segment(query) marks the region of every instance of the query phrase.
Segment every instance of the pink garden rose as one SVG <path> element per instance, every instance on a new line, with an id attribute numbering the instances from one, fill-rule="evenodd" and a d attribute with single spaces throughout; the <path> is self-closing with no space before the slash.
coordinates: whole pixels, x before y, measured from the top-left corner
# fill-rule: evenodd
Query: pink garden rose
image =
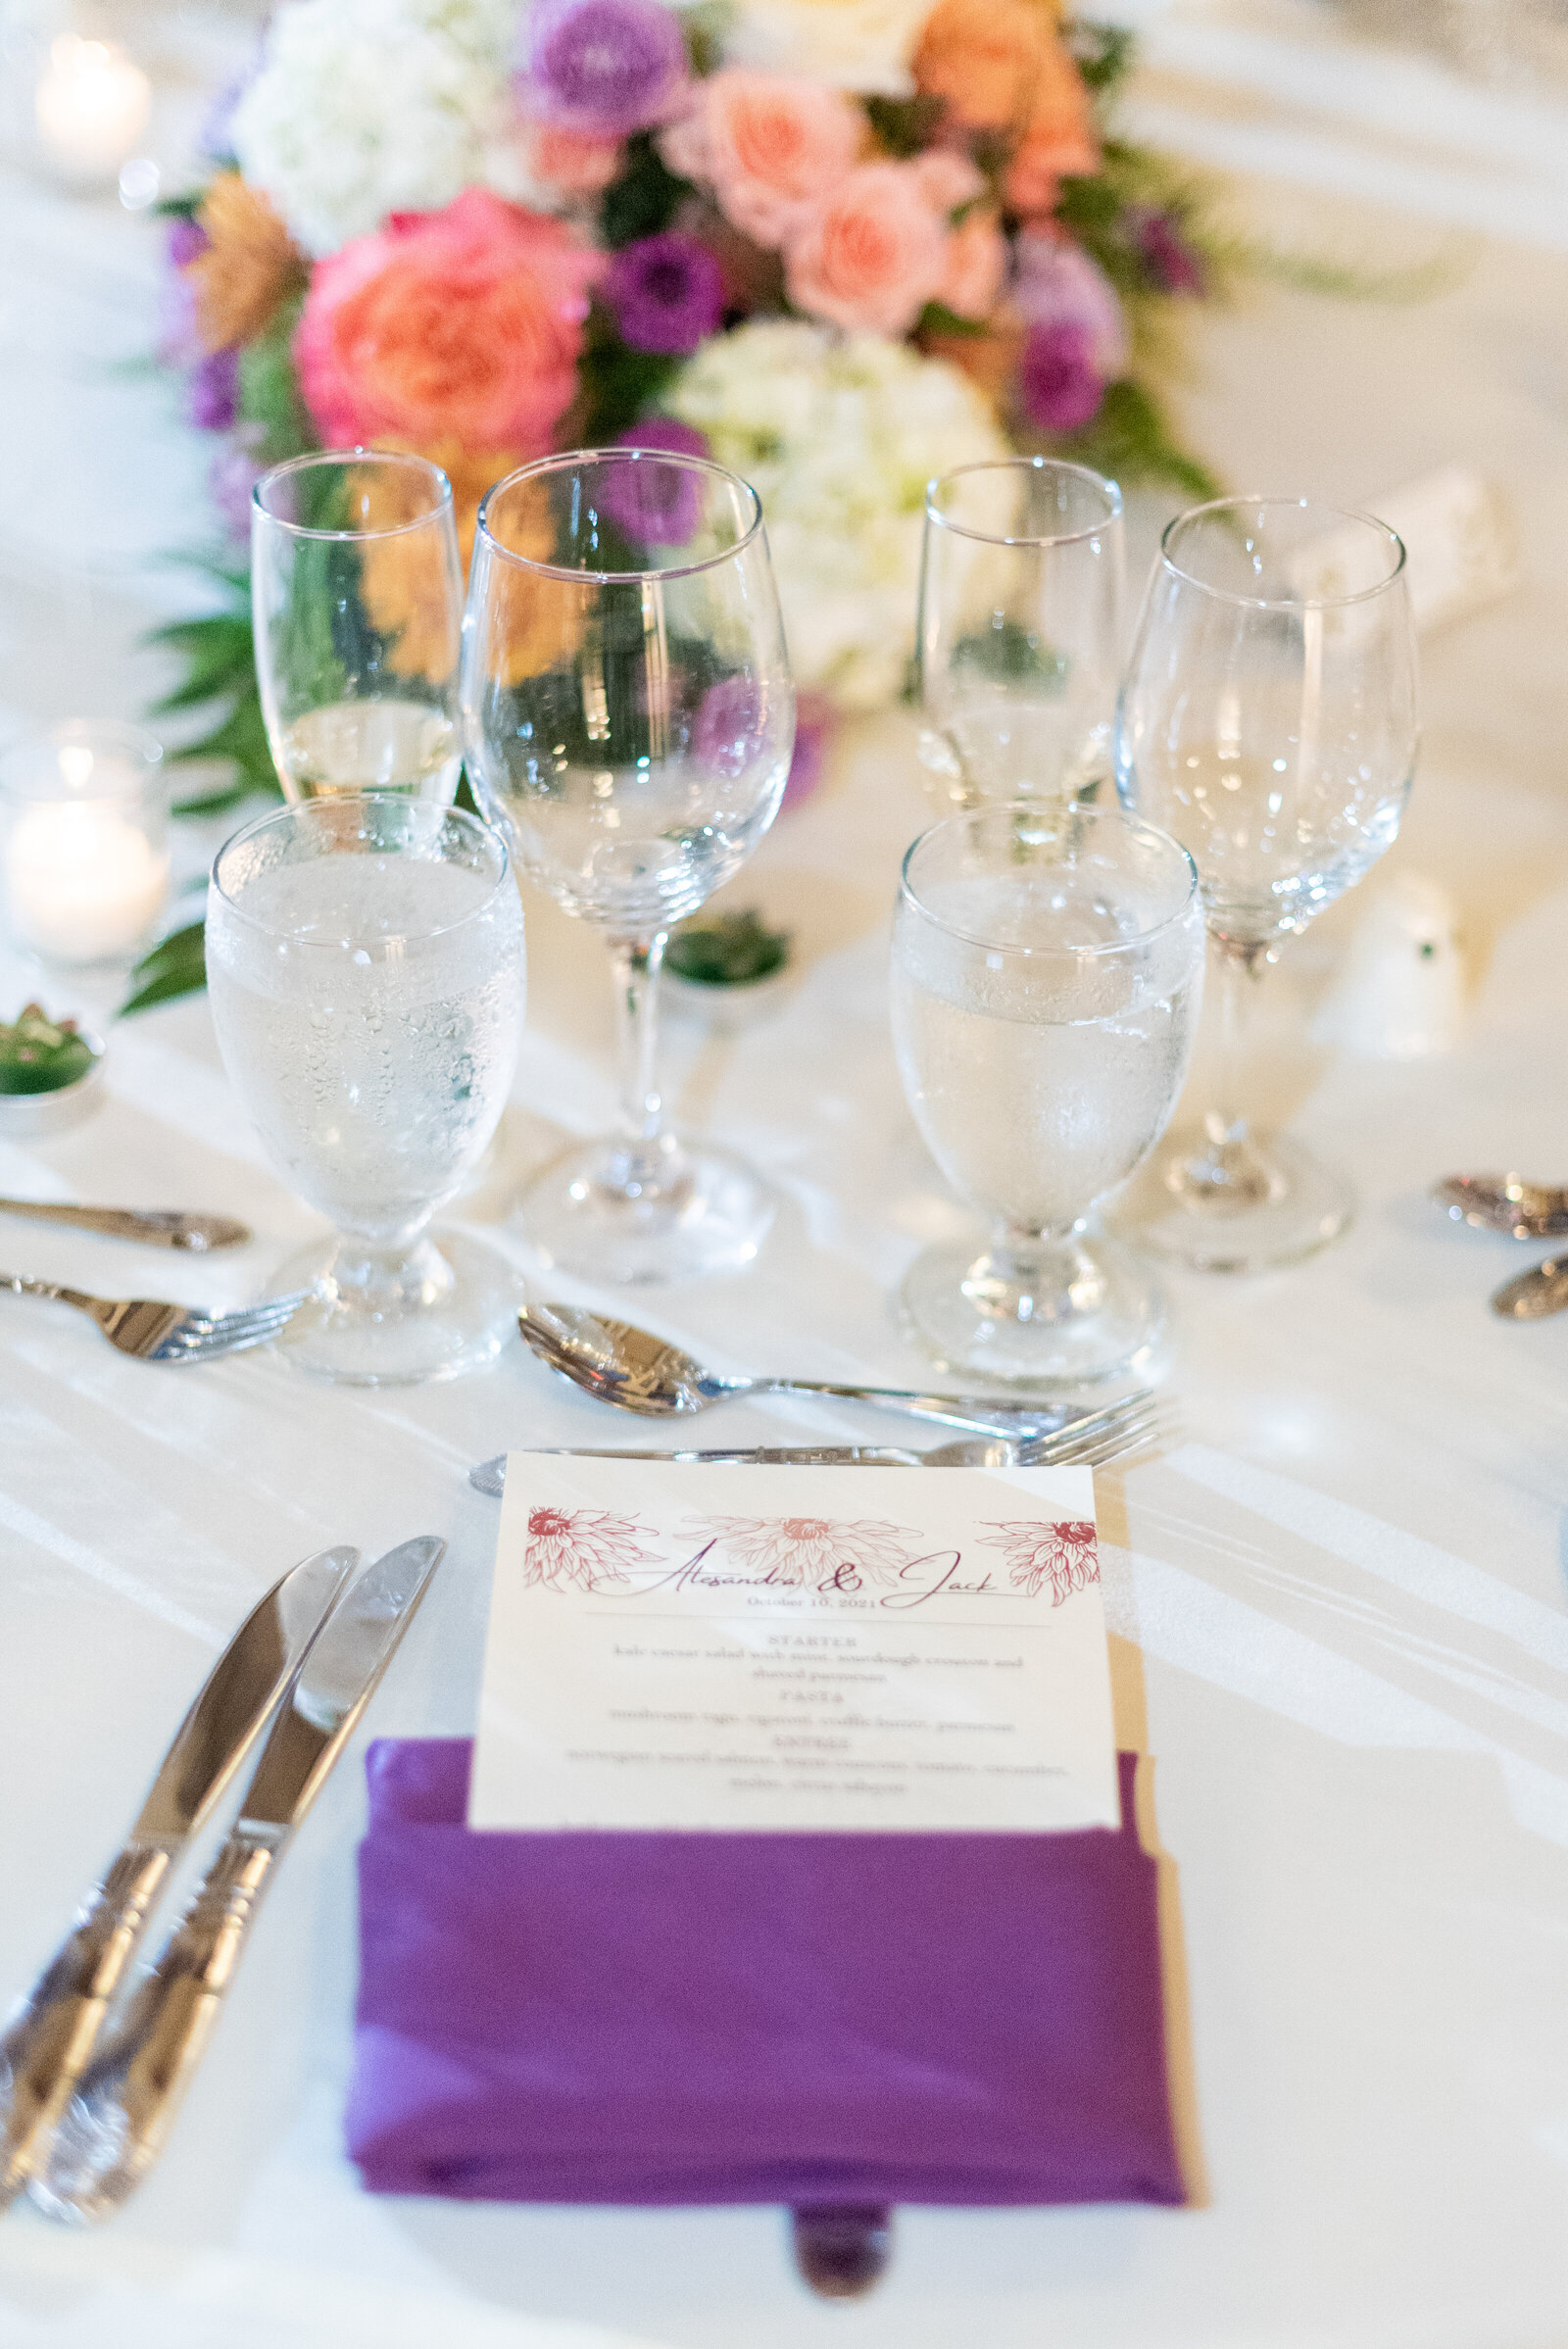
<path id="1" fill-rule="evenodd" d="M 882 161 L 858 167 L 819 207 L 807 229 L 786 250 L 786 282 L 790 299 L 799 310 L 846 327 L 901 336 L 911 327 L 944 279 L 950 238 L 943 216 L 932 208 L 916 166 Z"/>
<path id="2" fill-rule="evenodd" d="M 547 121 L 528 123 L 522 144 L 532 176 L 568 194 L 585 196 L 601 194 L 618 174 L 623 158 L 623 143 L 618 137 L 596 134 Z"/>
<path id="3" fill-rule="evenodd" d="M 559 223 L 470 187 L 439 213 L 393 215 L 382 230 L 355 240 L 316 266 L 294 348 L 302 391 L 322 441 L 339 447 L 394 435 L 415 445 L 449 436 L 470 447 L 541 452 L 572 397 L 590 285 L 603 263 Z"/>
<path id="4" fill-rule="evenodd" d="M 841 91 L 802 77 L 726 69 L 698 85 L 693 111 L 663 134 L 661 149 L 670 170 L 711 187 L 722 211 L 735 226 L 765 247 L 776 249 L 802 230 L 824 197 L 848 178 L 867 128 L 862 112 Z"/>

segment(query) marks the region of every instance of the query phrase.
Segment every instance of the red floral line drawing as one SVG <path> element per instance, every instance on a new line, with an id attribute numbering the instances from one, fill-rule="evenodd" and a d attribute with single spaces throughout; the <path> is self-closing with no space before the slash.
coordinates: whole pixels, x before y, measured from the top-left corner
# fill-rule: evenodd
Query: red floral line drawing
<path id="1" fill-rule="evenodd" d="M 1061 1604 L 1070 1591 L 1100 1580 L 1096 1526 L 1090 1521 L 991 1521 L 996 1530 L 981 1537 L 983 1542 L 1005 1550 L 1011 1585 L 1025 1589 L 1030 1596 L 1038 1594 L 1049 1578 L 1053 1591 L 1053 1606 Z"/>
<path id="2" fill-rule="evenodd" d="M 840 1522 L 811 1517 L 770 1518 L 709 1516 L 691 1520 L 696 1529 L 720 1544 L 729 1556 L 762 1574 L 772 1574 L 780 1584 L 797 1586 L 829 1578 L 843 1565 L 850 1565 L 874 1580 L 891 1579 L 919 1551 L 924 1538 L 912 1530 L 884 1521 Z"/>
<path id="3" fill-rule="evenodd" d="M 607 1583 L 624 1584 L 628 1578 L 625 1569 L 660 1558 L 661 1552 L 643 1547 L 641 1537 L 652 1530 L 631 1519 L 606 1511 L 586 1509 L 571 1511 L 541 1505 L 530 1510 L 523 1558 L 523 1583 L 563 1589 L 574 1583 L 589 1590 Z"/>

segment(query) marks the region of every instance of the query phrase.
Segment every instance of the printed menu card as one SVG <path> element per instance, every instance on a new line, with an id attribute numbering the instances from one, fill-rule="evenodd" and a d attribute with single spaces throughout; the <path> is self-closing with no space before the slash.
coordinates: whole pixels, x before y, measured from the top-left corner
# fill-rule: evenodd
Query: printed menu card
<path id="1" fill-rule="evenodd" d="M 509 1458 L 469 1806 L 471 1829 L 1040 1832 L 1118 1825 L 1120 1814 L 1091 1472 L 1083 1468 L 985 1470 L 677 1464 L 516 1453 Z"/>

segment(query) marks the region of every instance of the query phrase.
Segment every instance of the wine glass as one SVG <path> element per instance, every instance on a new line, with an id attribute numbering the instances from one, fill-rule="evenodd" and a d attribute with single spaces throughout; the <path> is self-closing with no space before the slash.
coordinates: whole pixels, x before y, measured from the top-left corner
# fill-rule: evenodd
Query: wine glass
<path id="1" fill-rule="evenodd" d="M 941 800 L 952 805 L 1071 798 L 1110 774 L 1109 744 L 1116 690 L 1123 569 L 1122 498 L 1117 486 L 1082 466 L 1039 456 L 967 465 L 931 483 L 927 491 L 918 617 L 922 761 Z"/>
<path id="2" fill-rule="evenodd" d="M 443 804 L 453 800 L 462 766 L 457 689 L 464 589 L 450 485 L 440 468 L 416 456 L 358 449 L 311 454 L 274 466 L 256 483 L 252 513 L 252 593 L 256 665 L 270 747 L 287 798 L 301 800 L 331 792 L 394 791 Z"/>
<path id="3" fill-rule="evenodd" d="M 568 453 L 522 467 L 492 489 L 479 513 L 466 627 L 462 697 L 468 769 L 481 804 L 510 830 L 518 863 L 564 910 L 608 933 L 619 1014 L 623 1120 L 616 1138 L 574 1150 L 535 1179 L 522 1200 L 526 1233 L 554 1263 L 589 1277 L 639 1282 L 684 1279 L 738 1268 L 754 1257 L 773 1216 L 772 1194 L 746 1165 L 707 1144 L 688 1150 L 664 1125 L 655 1080 L 655 989 L 668 929 L 737 871 L 774 818 L 789 769 L 795 723 L 794 696 L 759 499 L 749 486 L 710 463 L 683 455 L 619 448 Z"/>
<path id="4" fill-rule="evenodd" d="M 1181 516 L 1167 528 L 1151 580 L 1118 709 L 1117 784 L 1125 805 L 1174 833 L 1196 859 L 1215 956 L 1225 1061 L 1224 1092 L 1164 1172 L 1172 1204 L 1144 1229 L 1158 1248 L 1203 1269 L 1243 1270 L 1295 1260 L 1335 1238 L 1353 1208 L 1348 1187 L 1293 1142 L 1252 1132 L 1234 1100 L 1242 1025 L 1253 989 L 1283 942 L 1362 878 L 1395 840 L 1412 780 L 1417 742 L 1415 651 L 1401 541 L 1385 523 L 1303 499 L 1218 500 Z"/>
<path id="5" fill-rule="evenodd" d="M 524 989 L 521 909 L 502 837 L 470 813 L 389 794 L 331 795 L 281 809 L 238 832 L 218 854 L 209 890 L 205 950 L 212 1010 L 224 1065 L 270 1156 L 289 1186 L 338 1227 L 333 1242 L 310 1248 L 279 1274 L 273 1293 L 315 1289 L 279 1341 L 299 1368 L 345 1384 L 379 1385 L 447 1378 L 489 1361 L 514 1333 L 521 1284 L 505 1257 L 462 1233 L 426 1231 L 433 1210 L 453 1196 L 486 1150 L 506 1101 L 521 1039 Z"/>
<path id="6" fill-rule="evenodd" d="M 914 1260 L 901 1295 L 906 1325 L 944 1368 L 1039 1386 L 1074 1386 L 1119 1374 L 1145 1354 L 1163 1319 L 1158 1291 L 1127 1252 L 1082 1229 L 1089 1207 L 1132 1174 L 1162 1134 L 1183 1083 L 1202 989 L 1203 926 L 1193 862 L 1165 833 L 1110 807 L 1032 803 L 951 815 L 923 834 L 906 854 L 895 921 L 891 1019 L 907 1101 L 929 1150 L 957 1195 L 984 1212 L 993 1229 L 988 1246 L 939 1244 Z"/>

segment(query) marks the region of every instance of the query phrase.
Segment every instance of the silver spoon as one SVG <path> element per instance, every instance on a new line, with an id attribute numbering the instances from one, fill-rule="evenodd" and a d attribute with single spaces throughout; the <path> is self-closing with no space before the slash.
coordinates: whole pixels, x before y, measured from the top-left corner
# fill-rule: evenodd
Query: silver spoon
<path id="1" fill-rule="evenodd" d="M 1523 1240 L 1568 1235 L 1568 1189 L 1534 1184 L 1512 1173 L 1449 1177 L 1434 1187 L 1432 1198 L 1454 1219 L 1481 1230 L 1505 1234 Z"/>
<path id="2" fill-rule="evenodd" d="M 625 1322 L 564 1303 L 532 1303 L 519 1311 L 519 1328 L 524 1341 L 549 1367 L 597 1397 L 642 1416 L 661 1418 L 697 1413 L 728 1397 L 745 1395 L 808 1394 L 866 1400 L 975 1434 L 1023 1438 L 1059 1429 L 1072 1414 L 1067 1408 L 1047 1403 L 1026 1406 L 994 1396 L 931 1394 L 821 1381 L 726 1376 L 708 1370 L 678 1346 Z"/>
<path id="3" fill-rule="evenodd" d="M 1493 1310 L 1501 1317 L 1518 1320 L 1534 1320 L 1547 1317 L 1568 1307 L 1568 1256 L 1548 1259 L 1499 1288 L 1491 1298 Z"/>

